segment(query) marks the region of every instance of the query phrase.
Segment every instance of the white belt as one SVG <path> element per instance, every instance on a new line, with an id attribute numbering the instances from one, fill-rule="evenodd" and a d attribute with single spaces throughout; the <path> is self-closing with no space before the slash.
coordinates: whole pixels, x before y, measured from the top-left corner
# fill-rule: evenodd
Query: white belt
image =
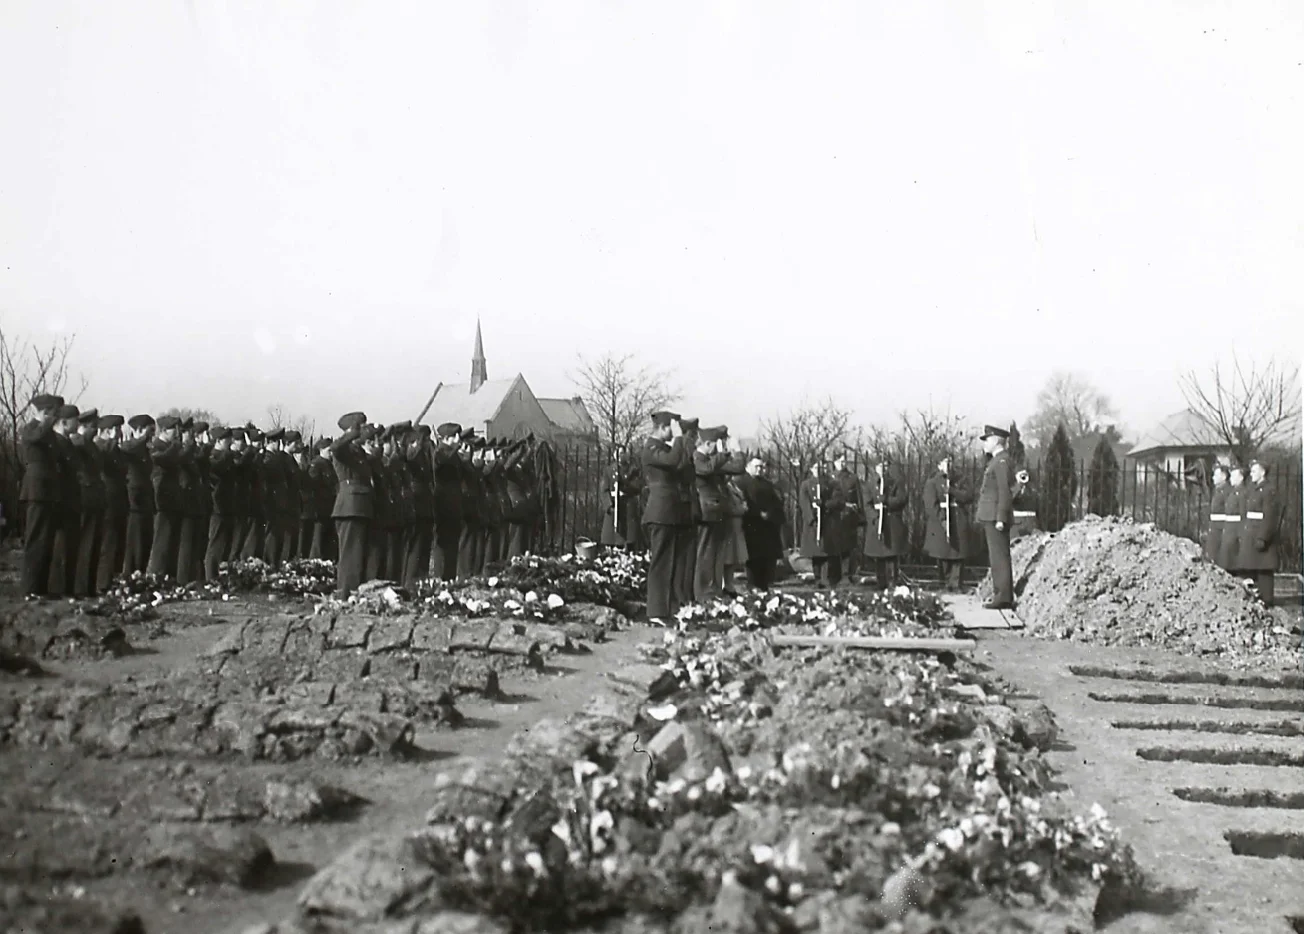
<path id="1" fill-rule="evenodd" d="M 1032 518 L 1038 514 L 1034 511 L 1024 511 L 1017 510 L 1013 511 L 1013 518 Z"/>
<path id="2" fill-rule="evenodd" d="M 1229 517 L 1225 514 L 1213 514 L 1211 513 L 1209 518 L 1211 522 L 1214 521 L 1226 521 Z"/>
<path id="3" fill-rule="evenodd" d="M 1231 522 L 1238 522 L 1242 519 L 1239 515 L 1229 514 L 1223 517 L 1224 521 Z"/>
<path id="4" fill-rule="evenodd" d="M 1246 511 L 1246 518 L 1251 519 L 1262 520 L 1264 517 L 1264 513 L 1260 512 L 1250 511 Z"/>

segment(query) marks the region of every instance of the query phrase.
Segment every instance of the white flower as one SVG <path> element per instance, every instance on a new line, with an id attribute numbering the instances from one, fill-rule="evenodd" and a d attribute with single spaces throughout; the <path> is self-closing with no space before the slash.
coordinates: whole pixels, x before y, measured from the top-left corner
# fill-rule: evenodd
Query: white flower
<path id="1" fill-rule="evenodd" d="M 531 590 L 525 594 L 525 603 L 533 603 L 538 601 L 539 597 L 536 591 Z"/>
<path id="2" fill-rule="evenodd" d="M 487 582 L 489 587 L 497 587 L 500 579 L 496 576 L 489 578 Z"/>
<path id="3" fill-rule="evenodd" d="M 558 609 L 565 605 L 562 597 L 555 593 L 549 595 L 547 599 L 547 605 L 552 609 Z"/>
<path id="4" fill-rule="evenodd" d="M 660 721 L 666 721 L 674 719 L 678 711 L 676 706 L 672 702 L 667 704 L 647 709 L 648 715 L 653 719 Z"/>
<path id="5" fill-rule="evenodd" d="M 911 592 L 908 586 L 900 585 L 893 590 L 893 596 L 897 597 L 906 598 L 910 597 Z"/>
<path id="6" fill-rule="evenodd" d="M 543 877 L 546 873 L 545 865 L 541 855 L 537 852 L 531 852 L 526 855 L 525 860 L 526 865 L 534 872 L 536 876 Z"/>
<path id="7" fill-rule="evenodd" d="M 769 863 L 773 861 L 775 854 L 774 849 L 767 845 L 759 844 L 754 844 L 751 848 L 752 855 L 755 863 L 760 864 Z"/>
<path id="8" fill-rule="evenodd" d="M 964 834 L 958 828 L 946 828 L 938 833 L 937 840 L 953 852 L 957 851 L 963 847 L 965 840 Z"/>

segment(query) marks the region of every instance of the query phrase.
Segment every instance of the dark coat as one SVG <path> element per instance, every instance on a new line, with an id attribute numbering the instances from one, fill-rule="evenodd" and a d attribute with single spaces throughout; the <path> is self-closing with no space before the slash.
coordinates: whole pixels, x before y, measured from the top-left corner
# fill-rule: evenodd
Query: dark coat
<path id="1" fill-rule="evenodd" d="M 337 492 L 338 479 L 331 461 L 322 456 L 315 456 L 308 466 L 308 476 L 313 498 L 313 513 L 318 522 L 331 519 Z"/>
<path id="2" fill-rule="evenodd" d="M 484 520 L 484 505 L 483 474 L 475 465 L 470 456 L 462 455 L 459 459 L 461 490 L 462 520 L 465 524 L 471 526 L 481 526 Z"/>
<path id="3" fill-rule="evenodd" d="M 76 450 L 77 456 L 76 464 L 82 509 L 88 512 L 103 510 L 106 503 L 104 487 L 100 464 L 100 451 L 93 441 L 80 434 L 70 440 Z"/>
<path id="4" fill-rule="evenodd" d="M 1013 497 L 1014 475 L 1007 452 L 1001 450 L 989 461 L 984 472 L 977 503 L 976 517 L 979 522 L 1004 522 L 1008 528 L 1013 520 Z"/>
<path id="5" fill-rule="evenodd" d="M 691 457 L 681 436 L 668 443 L 651 437 L 646 439 L 641 454 L 641 464 L 648 493 L 647 502 L 642 517 L 642 524 L 687 525 L 692 521 L 689 487 L 684 483 L 685 471 L 693 471 Z"/>
<path id="6" fill-rule="evenodd" d="M 127 471 L 128 508 L 130 512 L 150 514 L 155 511 L 154 489 L 152 479 L 152 462 L 150 448 L 145 437 L 139 437 L 123 442 L 120 446 L 120 451 L 125 460 Z"/>
<path id="7" fill-rule="evenodd" d="M 209 497 L 211 514 L 222 516 L 236 516 L 236 492 L 239 476 L 239 463 L 235 452 L 220 449 L 213 451 L 209 459 Z"/>
<path id="8" fill-rule="evenodd" d="M 749 562 L 774 562 L 783 558 L 782 528 L 785 516 L 784 502 L 773 482 L 764 477 L 744 475 L 735 482 L 742 493 L 747 507 L 743 520 L 743 527 Z"/>
<path id="9" fill-rule="evenodd" d="M 182 445 L 179 441 L 165 442 L 155 438 L 150 451 L 155 507 L 158 512 L 184 513 L 185 507 L 184 495 L 180 480 L 183 451 Z"/>
<path id="10" fill-rule="evenodd" d="M 182 442 L 181 455 L 178 463 L 177 476 L 180 489 L 181 504 L 180 511 L 186 516 L 197 516 L 202 514 L 204 510 L 203 500 L 210 495 L 210 491 L 202 486 L 201 470 L 199 465 L 200 451 L 197 445 L 193 442 Z"/>
<path id="11" fill-rule="evenodd" d="M 824 523 L 827 518 L 827 504 L 832 494 L 830 479 L 822 476 L 818 479 L 809 475 L 801 483 L 798 493 L 801 526 L 799 545 L 801 556 L 807 558 L 823 558 L 828 556 L 824 543 L 824 536 L 828 533 Z"/>
<path id="12" fill-rule="evenodd" d="M 1240 569 L 1256 571 L 1276 571 L 1279 561 L 1278 544 L 1280 517 L 1279 501 L 1275 490 L 1266 479 L 1258 484 L 1248 482 L 1244 485 L 1243 504 L 1244 509 L 1238 546 Z"/>
<path id="13" fill-rule="evenodd" d="M 439 445 L 433 455 L 434 490 L 434 508 L 436 525 L 442 524 L 451 526 L 460 525 L 463 519 L 462 467 L 460 459 L 455 449 L 447 445 Z"/>
<path id="14" fill-rule="evenodd" d="M 639 504 L 636 484 L 637 468 L 613 466 L 605 473 L 602 487 L 604 510 L 600 539 L 600 543 L 606 546 L 624 546 L 631 543 L 634 537 L 632 523 L 637 521 Z M 613 497 L 613 491 L 618 492 L 618 497 Z"/>
<path id="15" fill-rule="evenodd" d="M 32 420 L 21 428 L 20 437 L 23 460 L 25 466 L 20 495 L 20 502 L 57 502 L 61 492 L 54 425 Z"/>
<path id="16" fill-rule="evenodd" d="M 127 459 L 115 443 L 100 449 L 100 464 L 101 477 L 105 492 L 105 507 L 106 515 L 112 517 L 126 517 L 129 501 L 127 486 Z"/>
<path id="17" fill-rule="evenodd" d="M 849 555 L 858 545 L 860 527 L 866 522 L 861 482 L 845 467 L 829 480 L 830 494 L 823 519 L 824 548 L 831 555 Z"/>
<path id="18" fill-rule="evenodd" d="M 865 493 L 867 522 L 864 553 L 869 557 L 880 558 L 900 557 L 908 552 L 907 532 L 904 520 L 904 513 L 908 500 L 907 490 L 903 480 L 890 468 L 885 471 L 882 481 L 875 475 L 867 481 Z"/>
<path id="19" fill-rule="evenodd" d="M 1219 559 L 1223 534 L 1228 525 L 1225 519 L 1225 509 L 1229 487 L 1226 482 L 1214 487 L 1210 497 L 1208 530 L 1203 545 L 1204 556 L 1211 562 L 1218 563 Z"/>
<path id="20" fill-rule="evenodd" d="M 58 502 L 65 515 L 77 515 L 81 509 L 80 453 L 72 440 L 55 432 L 53 441 L 59 480 L 59 493 Z"/>
<path id="21" fill-rule="evenodd" d="M 435 515 L 434 486 L 434 469 L 431 448 L 427 443 L 408 447 L 406 454 L 408 468 L 411 479 L 413 508 L 416 521 L 427 522 L 433 519 Z"/>
<path id="22" fill-rule="evenodd" d="M 965 560 L 970 532 L 970 521 L 967 507 L 973 503 L 973 493 L 962 483 L 954 481 L 940 471 L 926 481 L 923 490 L 923 504 L 926 520 L 925 553 L 937 560 Z M 947 532 L 947 513 L 950 517 L 950 533 Z"/>
<path id="23" fill-rule="evenodd" d="M 331 512 L 332 519 L 372 519 L 375 513 L 375 498 L 371 462 L 357 440 L 359 433 L 355 428 L 344 433 L 332 443 L 331 448 L 334 469 L 338 483 L 336 496 Z"/>
<path id="24" fill-rule="evenodd" d="M 1216 563 L 1227 571 L 1240 571 L 1240 549 L 1241 529 L 1245 522 L 1244 513 L 1244 502 L 1246 485 L 1234 486 L 1228 484 L 1223 508 L 1224 526 L 1219 542 Z"/>
<path id="25" fill-rule="evenodd" d="M 743 464 L 740 457 L 733 456 L 725 452 L 708 453 L 693 452 L 694 488 L 700 511 L 700 521 L 710 523 L 721 521 L 729 516 L 728 478 L 743 473 Z"/>

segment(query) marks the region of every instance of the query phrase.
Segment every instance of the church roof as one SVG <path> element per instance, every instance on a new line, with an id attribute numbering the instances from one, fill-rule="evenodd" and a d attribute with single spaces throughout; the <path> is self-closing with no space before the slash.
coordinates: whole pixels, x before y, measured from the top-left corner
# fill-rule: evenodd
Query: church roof
<path id="1" fill-rule="evenodd" d="M 466 427 L 482 428 L 484 423 L 493 420 L 498 414 L 505 400 L 518 381 L 524 381 L 520 373 L 509 379 L 486 380 L 475 392 L 470 392 L 470 382 L 441 384 L 436 392 L 424 422 L 433 426 L 448 422 L 454 422 Z"/>
<path id="2" fill-rule="evenodd" d="M 549 398 L 538 398 L 537 401 L 550 421 L 563 431 L 585 435 L 595 433 L 596 426 L 579 396 L 567 399 Z"/>

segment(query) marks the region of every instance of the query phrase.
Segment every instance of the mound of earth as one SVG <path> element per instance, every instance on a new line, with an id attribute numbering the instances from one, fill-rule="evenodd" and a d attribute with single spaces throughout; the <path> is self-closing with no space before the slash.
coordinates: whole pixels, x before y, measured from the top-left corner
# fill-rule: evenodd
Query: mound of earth
<path id="1" fill-rule="evenodd" d="M 1257 665 L 1299 666 L 1301 654 L 1298 636 L 1277 624 L 1273 615 L 1238 579 L 1206 560 L 1197 543 L 1127 519 L 1090 516 L 1053 534 L 1038 533 L 1019 540 L 1013 547 L 1013 571 L 1019 614 L 1031 632 L 1052 637 L 1114 646 L 1157 646 L 1190 655 L 1216 656 Z M 983 600 L 991 596 L 990 573 L 979 589 Z"/>

